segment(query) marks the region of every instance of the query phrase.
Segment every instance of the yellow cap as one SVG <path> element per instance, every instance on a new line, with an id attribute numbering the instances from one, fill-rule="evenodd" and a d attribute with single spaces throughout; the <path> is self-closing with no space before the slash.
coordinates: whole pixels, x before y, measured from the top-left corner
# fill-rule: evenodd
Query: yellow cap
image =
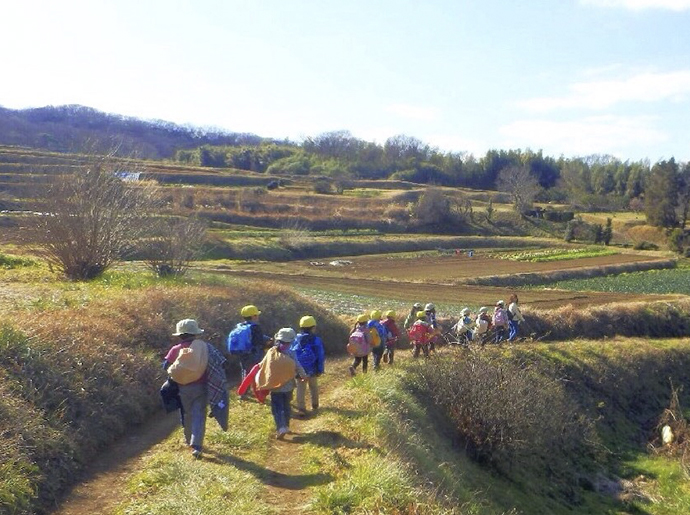
<path id="1" fill-rule="evenodd" d="M 378 310 L 372 310 L 370 313 L 370 320 L 379 320 L 381 317 L 381 312 Z"/>
<path id="2" fill-rule="evenodd" d="M 261 313 L 256 306 L 252 305 L 246 305 L 248 306 L 244 306 L 241 310 L 241 316 L 245 318 L 247 318 L 256 315 L 260 315 Z"/>
<path id="3" fill-rule="evenodd" d="M 314 317 L 312 316 L 303 316 L 300 320 L 299 324 L 300 328 L 310 328 L 316 326 L 316 322 Z"/>
<path id="4" fill-rule="evenodd" d="M 426 317 L 426 312 L 424 311 L 418 311 L 416 316 L 418 320 L 419 319 L 425 319 Z"/>
<path id="5" fill-rule="evenodd" d="M 395 311 L 391 310 L 389 310 L 384 313 L 384 317 L 393 319 L 397 316 L 396 315 Z"/>
<path id="6" fill-rule="evenodd" d="M 366 314 L 362 314 L 357 317 L 357 322 L 360 323 L 366 323 L 368 320 L 369 319 L 367 315 Z"/>

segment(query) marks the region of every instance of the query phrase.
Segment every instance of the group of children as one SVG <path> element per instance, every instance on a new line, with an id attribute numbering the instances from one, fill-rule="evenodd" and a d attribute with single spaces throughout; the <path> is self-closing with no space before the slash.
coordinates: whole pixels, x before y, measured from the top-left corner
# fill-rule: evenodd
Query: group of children
<path id="1" fill-rule="evenodd" d="M 241 310 L 242 321 L 228 335 L 227 352 L 237 356 L 241 367 L 242 383 L 239 391 L 245 399 L 249 384 L 264 396 L 270 393 L 272 414 L 276 425 L 276 437 L 281 440 L 290 430 L 292 392 L 296 389 L 296 403 L 299 416 L 306 416 L 306 389 L 310 391 L 312 411 L 316 412 L 319 407 L 318 377 L 324 372 L 325 356 L 323 341 L 315 332 L 316 319 L 308 314 L 299 320 L 299 333 L 290 327 L 281 328 L 272 338 L 264 334 L 258 322 L 261 313 L 255 305 L 246 305 Z M 205 408 L 208 404 L 222 427 L 227 425 L 228 393 L 222 366 L 226 359 L 217 349 L 199 338 L 203 331 L 192 318 L 178 322 L 174 335 L 180 340 L 168 352 L 162 364 L 170 376 L 164 396 L 176 395 L 181 413 L 185 439 L 195 457 L 201 457 L 205 428 Z M 401 336 L 394 311 L 374 310 L 358 317 L 349 337 L 347 351 L 355 357 L 348 370 L 353 377 L 361 364 L 362 372 L 367 373 L 370 353 L 375 371 L 384 363 L 393 364 L 396 344 Z M 486 307 L 481 307 L 475 319 L 468 308 L 462 309 L 460 319 L 453 329 L 457 335 L 468 342 L 476 340 L 484 344 L 493 332 L 493 339 L 497 343 L 505 339 L 512 341 L 518 336 L 519 324 L 525 320 L 519 308 L 517 295 L 512 294 L 507 308 L 503 300 L 498 301 L 491 316 Z M 416 357 L 421 354 L 428 357 L 441 333 L 433 304 L 415 303 L 403 323 Z"/>
<path id="2" fill-rule="evenodd" d="M 480 308 L 476 318 L 472 318 L 470 310 L 466 308 L 462 309 L 460 320 L 452 329 L 460 339 L 461 343 L 468 343 L 473 340 L 483 344 L 491 340 L 493 334 L 494 343 L 499 343 L 504 340 L 513 341 L 517 338 L 520 324 L 525 321 L 520 309 L 517 294 L 511 294 L 507 308 L 503 300 L 498 300 L 491 315 L 487 307 Z"/>
<path id="3" fill-rule="evenodd" d="M 350 374 L 354 376 L 361 363 L 363 372 L 367 372 L 369 355 L 371 352 L 375 371 L 379 368 L 381 361 L 393 364 L 396 343 L 399 339 L 400 333 L 395 321 L 396 315 L 394 311 L 386 311 L 382 317 L 380 311 L 374 310 L 369 315 L 363 314 L 359 316 L 351 332 L 347 351 L 355 357 L 349 369 Z M 459 320 L 452 329 L 463 344 L 474 340 L 482 344 L 492 339 L 496 344 L 504 340 L 514 341 L 518 334 L 520 325 L 524 320 L 516 294 L 511 294 L 507 308 L 503 300 L 497 301 L 492 314 L 486 306 L 480 308 L 475 318 L 467 307 L 463 309 Z M 436 310 L 434 304 L 415 303 L 404 322 L 403 328 L 407 333 L 415 358 L 423 354 L 426 358 L 434 351 L 436 342 L 442 333 L 436 318 Z"/>
<path id="4" fill-rule="evenodd" d="M 276 438 L 283 439 L 289 432 L 292 396 L 295 389 L 298 416 L 306 416 L 306 390 L 309 389 L 312 409 L 315 413 L 319 407 L 318 377 L 324 372 L 325 356 L 323 341 L 316 333 L 316 319 L 310 315 L 303 316 L 299 322 L 299 333 L 290 327 L 281 328 L 272 338 L 264 334 L 259 324 L 260 311 L 253 305 L 246 305 L 241 310 L 242 321 L 228 334 L 227 349 L 229 354 L 236 355 L 240 364 L 242 379 L 240 390 L 244 400 L 248 397 L 246 385 L 250 384 L 258 398 L 263 398 L 270 393 L 272 414 L 276 425 Z M 187 319 L 178 322 L 174 335 L 178 340 L 167 353 L 162 365 L 170 376 L 161 392 L 166 407 L 171 404 L 167 402 L 174 394 L 180 410 L 186 444 L 191 448 L 193 457 L 199 458 L 202 452 L 206 420 L 206 406 L 210 405 L 212 414 L 220 413 L 219 409 L 224 409 L 225 426 L 227 430 L 227 414 L 228 392 L 223 365 L 226 359 L 214 346 L 199 339 L 205 330 L 199 328 L 195 320 Z"/>

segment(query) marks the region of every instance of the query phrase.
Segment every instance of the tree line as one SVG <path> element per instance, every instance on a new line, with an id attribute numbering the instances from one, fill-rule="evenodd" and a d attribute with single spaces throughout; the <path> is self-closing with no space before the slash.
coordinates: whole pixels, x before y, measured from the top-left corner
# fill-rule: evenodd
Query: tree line
<path id="1" fill-rule="evenodd" d="M 648 161 L 623 161 L 609 155 L 596 155 L 570 158 L 545 156 L 542 151 L 522 150 L 490 150 L 480 158 L 465 152 L 443 152 L 413 137 L 402 135 L 391 137 L 383 144 L 359 140 L 346 131 L 337 131 L 306 138 L 302 143 L 266 141 L 255 144 L 231 145 L 204 145 L 194 149 L 177 150 L 175 160 L 193 165 L 222 168 L 226 167 L 274 175 L 311 175 L 328 177 L 335 180 L 352 178 L 401 180 L 424 184 L 508 191 L 517 195 L 516 204 L 521 208 L 530 205 L 519 198 L 521 189 L 528 189 L 528 199 L 569 203 L 581 210 L 623 210 L 644 211 L 653 225 L 668 227 L 686 226 L 690 202 L 690 163 L 679 164 L 673 158 L 652 164 Z"/>

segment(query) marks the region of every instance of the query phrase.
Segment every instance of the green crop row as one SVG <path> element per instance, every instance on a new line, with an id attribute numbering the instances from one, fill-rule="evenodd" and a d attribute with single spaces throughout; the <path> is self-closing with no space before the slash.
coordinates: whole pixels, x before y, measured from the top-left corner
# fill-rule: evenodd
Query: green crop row
<path id="1" fill-rule="evenodd" d="M 617 254 L 617 251 L 609 248 L 586 247 L 571 249 L 556 248 L 533 251 L 525 251 L 509 254 L 497 254 L 491 256 L 495 258 L 515 261 L 536 262 L 545 262 L 604 256 Z"/>

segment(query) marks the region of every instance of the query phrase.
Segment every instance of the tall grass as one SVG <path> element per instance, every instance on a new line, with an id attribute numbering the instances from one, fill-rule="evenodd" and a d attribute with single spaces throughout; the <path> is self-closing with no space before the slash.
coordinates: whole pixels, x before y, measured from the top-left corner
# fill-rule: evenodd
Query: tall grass
<path id="1" fill-rule="evenodd" d="M 601 305 L 588 308 L 578 308 L 567 306 L 552 310 L 543 310 L 537 309 L 526 311 L 526 322 L 522 327 L 523 331 L 543 340 L 565 340 L 579 338 L 601 339 L 617 336 L 637 337 L 642 336 L 655 338 L 682 337 L 690 336 L 690 298 L 669 302 L 660 302 L 646 303 L 642 302 Z"/>

